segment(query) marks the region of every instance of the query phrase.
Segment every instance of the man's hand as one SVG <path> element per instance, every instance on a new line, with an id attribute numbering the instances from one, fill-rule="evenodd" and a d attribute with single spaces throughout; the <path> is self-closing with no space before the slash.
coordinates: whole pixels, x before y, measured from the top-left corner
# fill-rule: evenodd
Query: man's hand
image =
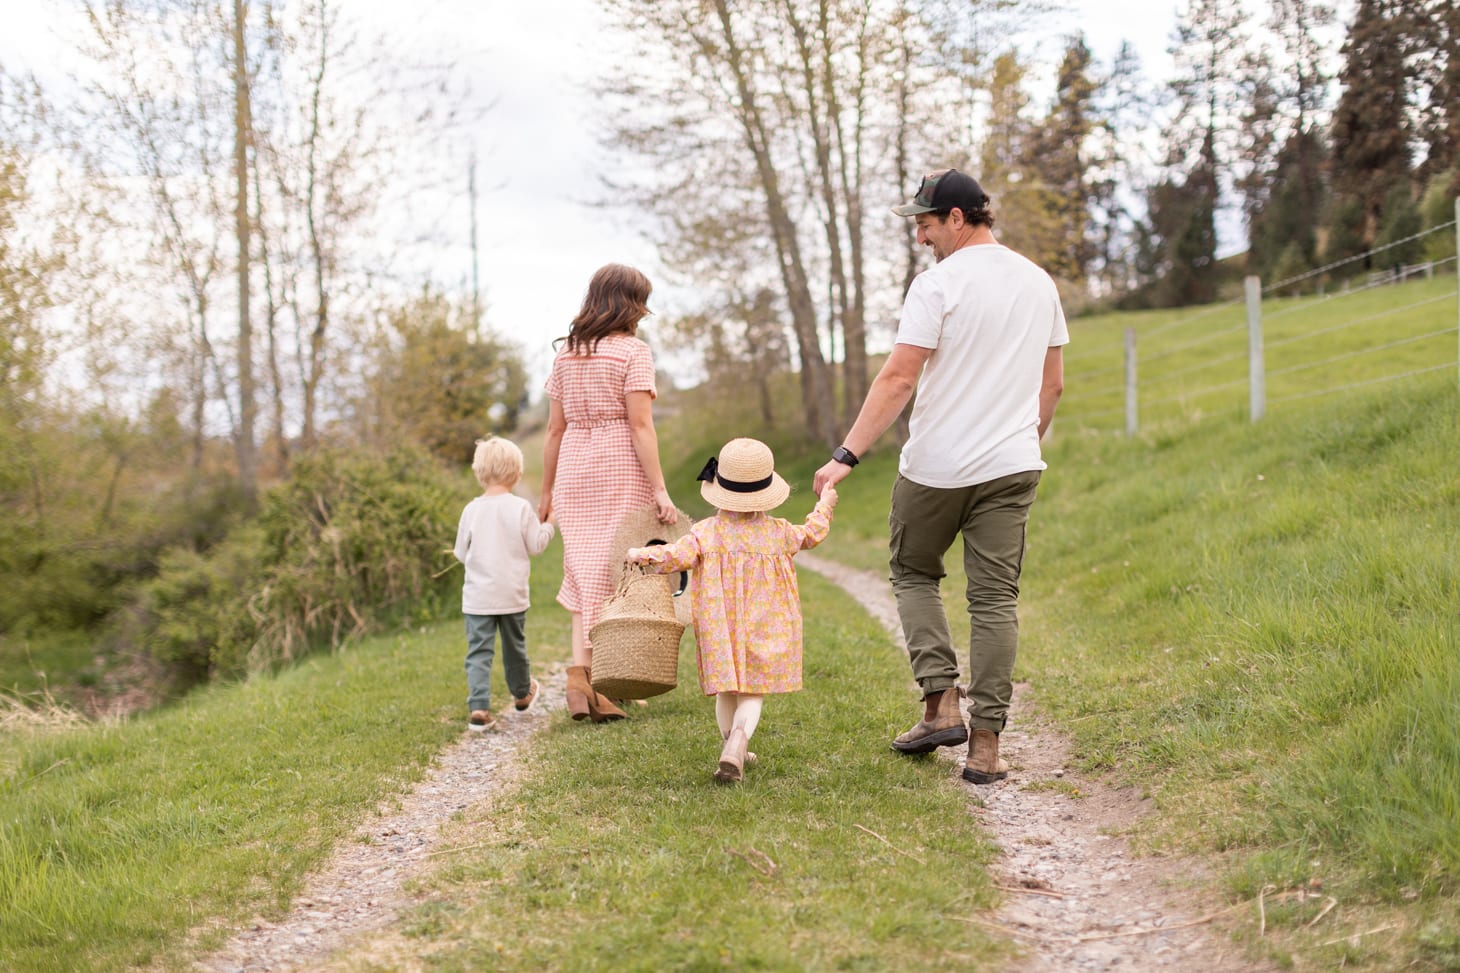
<path id="1" fill-rule="evenodd" d="M 813 491 L 818 497 L 822 496 L 823 490 L 831 487 L 835 496 L 834 487 L 850 473 L 852 467 L 832 459 L 816 472 L 813 482 Z"/>

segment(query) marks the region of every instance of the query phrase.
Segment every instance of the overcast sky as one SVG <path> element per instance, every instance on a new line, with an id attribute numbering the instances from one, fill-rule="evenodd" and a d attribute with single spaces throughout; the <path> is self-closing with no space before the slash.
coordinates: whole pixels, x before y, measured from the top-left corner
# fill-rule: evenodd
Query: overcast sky
<path id="1" fill-rule="evenodd" d="M 624 217 L 586 205 L 598 192 L 595 175 L 598 152 L 586 119 L 592 107 L 584 86 L 608 52 L 601 51 L 601 19 L 594 0 L 430 0 L 346 0 L 347 13 L 375 25 L 407 56 L 441 52 L 455 58 L 469 76 L 474 92 L 495 104 L 475 137 L 480 191 L 477 208 L 481 279 L 489 323 L 522 344 L 533 372 L 541 375 L 550 359 L 549 341 L 565 331 L 594 269 L 609 261 L 636 263 L 652 273 L 655 248 L 626 225 Z M 1082 30 L 1098 58 L 1107 62 L 1124 38 L 1136 44 L 1148 74 L 1159 79 L 1169 69 L 1166 51 L 1180 5 L 1162 0 L 1072 0 L 1069 13 L 1051 17 L 1043 54 L 1054 57 L 1061 37 Z M 66 63 L 76 57 L 58 35 L 76 8 L 66 3 L 11 0 L 0 36 L 0 61 L 9 71 L 32 70 L 48 81 L 64 79 Z M 441 213 L 443 231 L 460 243 L 437 254 L 436 279 L 448 284 L 470 282 L 469 218 L 463 171 L 461 205 Z"/>

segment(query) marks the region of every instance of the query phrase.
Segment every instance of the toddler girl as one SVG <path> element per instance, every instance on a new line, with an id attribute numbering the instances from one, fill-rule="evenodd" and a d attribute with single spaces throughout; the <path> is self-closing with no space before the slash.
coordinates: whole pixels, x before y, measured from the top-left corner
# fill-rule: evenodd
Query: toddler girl
<path id="1" fill-rule="evenodd" d="M 671 544 L 629 549 L 626 560 L 661 573 L 696 569 L 691 594 L 702 692 L 716 697 L 716 718 L 724 744 L 715 777 L 728 782 L 741 781 L 745 764 L 755 758 L 747 749 L 760 717 L 764 694 L 799 691 L 802 673 L 802 626 L 796 572 L 791 559 L 797 552 L 815 547 L 827 537 L 838 494 L 828 486 L 802 526 L 765 513 L 786 501 L 791 488 L 775 471 L 772 450 L 757 440 L 742 438 L 727 443 L 699 474 L 702 497 L 719 509 L 717 516 L 696 522 L 690 533 Z"/>

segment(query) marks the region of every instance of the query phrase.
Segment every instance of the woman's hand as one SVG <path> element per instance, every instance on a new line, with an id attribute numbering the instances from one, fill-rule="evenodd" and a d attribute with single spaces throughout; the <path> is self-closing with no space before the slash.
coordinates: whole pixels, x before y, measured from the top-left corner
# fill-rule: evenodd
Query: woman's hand
<path id="1" fill-rule="evenodd" d="M 673 524 L 677 522 L 678 516 L 678 511 L 669 496 L 666 489 L 661 488 L 655 492 L 656 518 L 663 524 Z"/>
<path id="2" fill-rule="evenodd" d="M 538 510 L 538 514 L 540 522 L 550 522 L 553 513 L 552 494 L 548 492 L 543 494 L 539 501 Z"/>

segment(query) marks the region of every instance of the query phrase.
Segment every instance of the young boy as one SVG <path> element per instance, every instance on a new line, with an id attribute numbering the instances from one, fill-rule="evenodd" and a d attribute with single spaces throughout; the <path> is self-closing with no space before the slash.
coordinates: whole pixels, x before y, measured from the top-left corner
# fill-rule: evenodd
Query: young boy
<path id="1" fill-rule="evenodd" d="M 529 709 L 538 694 L 539 682 L 531 676 L 525 641 L 525 617 L 529 604 L 530 556 L 542 553 L 556 532 L 551 522 L 540 522 L 532 504 L 511 492 L 523 476 L 523 455 L 516 443 L 494 437 L 477 441 L 472 469 L 484 492 L 468 503 L 462 513 L 453 553 L 466 566 L 462 605 L 468 646 L 465 662 L 468 685 L 469 730 L 483 732 L 497 722 L 490 708 L 490 680 L 496 635 L 501 636 L 505 677 L 517 711 Z"/>

